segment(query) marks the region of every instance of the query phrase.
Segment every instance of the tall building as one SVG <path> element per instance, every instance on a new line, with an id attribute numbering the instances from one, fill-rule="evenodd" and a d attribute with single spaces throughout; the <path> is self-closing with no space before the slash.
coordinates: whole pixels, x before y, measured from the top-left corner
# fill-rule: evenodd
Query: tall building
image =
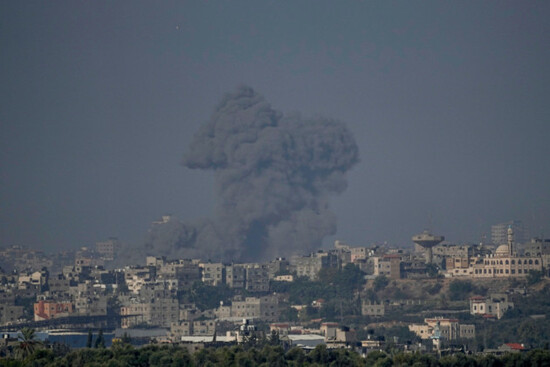
<path id="1" fill-rule="evenodd" d="M 514 236 L 514 240 L 516 244 L 522 244 L 528 241 L 528 237 L 527 232 L 524 225 L 521 221 L 517 220 L 514 220 L 503 223 L 496 224 L 491 227 L 491 240 L 493 244 L 497 245 L 508 244 L 508 230 L 510 227 L 513 231 Z"/>
<path id="2" fill-rule="evenodd" d="M 100 255 L 103 260 L 107 261 L 111 261 L 115 259 L 118 252 L 121 246 L 119 240 L 115 237 L 111 237 L 106 241 L 100 242 L 96 242 L 96 250 Z"/>

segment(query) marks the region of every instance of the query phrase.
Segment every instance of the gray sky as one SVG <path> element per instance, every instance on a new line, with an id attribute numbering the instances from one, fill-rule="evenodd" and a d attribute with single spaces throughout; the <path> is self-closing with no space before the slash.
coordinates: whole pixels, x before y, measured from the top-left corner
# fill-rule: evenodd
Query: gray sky
<path id="1" fill-rule="evenodd" d="M 478 242 L 482 233 L 488 233 L 492 224 L 514 219 L 524 220 L 532 234 L 550 236 L 550 41 L 550 2 L 307 1 L 162 1 L 81 2 L 5 1 L 0 3 L 0 246 L 22 244 L 47 250 L 75 248 L 117 235 L 122 241 L 140 243 L 151 222 L 167 212 L 186 220 L 211 215 L 214 205 L 212 173 L 183 168 L 180 161 L 200 123 L 208 119 L 222 95 L 245 83 L 260 93 L 279 111 L 335 118 L 345 122 L 359 144 L 361 162 L 348 174 L 348 191 L 331 198 L 331 207 L 338 217 L 337 238 L 356 246 L 385 241 L 409 246 L 411 235 L 429 227 L 453 242 Z"/>

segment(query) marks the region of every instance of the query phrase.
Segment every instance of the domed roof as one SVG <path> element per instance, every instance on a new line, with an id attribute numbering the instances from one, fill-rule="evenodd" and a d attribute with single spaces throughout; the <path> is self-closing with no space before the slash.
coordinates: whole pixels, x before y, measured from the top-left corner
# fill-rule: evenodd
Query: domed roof
<path id="1" fill-rule="evenodd" d="M 495 252 L 496 255 L 508 255 L 509 251 L 508 245 L 504 244 L 499 246 L 498 246 Z"/>

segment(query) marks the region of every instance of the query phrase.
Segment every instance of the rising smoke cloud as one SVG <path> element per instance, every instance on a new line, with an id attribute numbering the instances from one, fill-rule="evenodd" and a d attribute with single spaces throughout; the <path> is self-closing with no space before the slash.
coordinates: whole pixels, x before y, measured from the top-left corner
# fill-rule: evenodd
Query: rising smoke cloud
<path id="1" fill-rule="evenodd" d="M 346 187 L 345 173 L 358 161 L 358 148 L 351 134 L 342 122 L 324 118 L 304 119 L 297 115 L 287 116 L 271 108 L 270 104 L 251 88 L 244 86 L 234 92 L 226 94 L 209 120 L 200 127 L 183 158 L 183 165 L 191 169 L 213 170 L 215 177 L 217 206 L 212 218 L 190 223 L 184 223 L 174 219 L 162 224 L 153 225 L 146 240 L 145 249 L 147 253 L 175 258 L 194 257 L 216 260 L 259 260 L 294 254 L 305 254 L 319 247 L 323 238 L 336 233 L 336 216 L 329 210 L 328 195 L 341 193 Z"/>

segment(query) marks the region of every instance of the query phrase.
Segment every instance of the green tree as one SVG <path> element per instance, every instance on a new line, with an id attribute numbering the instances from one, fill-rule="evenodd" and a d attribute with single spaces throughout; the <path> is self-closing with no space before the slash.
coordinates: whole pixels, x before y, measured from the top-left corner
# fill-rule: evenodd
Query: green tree
<path id="1" fill-rule="evenodd" d="M 310 358 L 313 363 L 316 363 L 320 365 L 327 365 L 330 361 L 330 353 L 327 348 L 325 344 L 320 344 L 315 347 L 315 349 L 308 354 L 309 360 Z"/>
<path id="2" fill-rule="evenodd" d="M 33 353 L 38 347 L 43 344 L 38 340 L 36 338 L 35 330 L 29 327 L 21 328 L 20 334 L 18 338 L 19 339 L 19 343 L 17 351 L 18 355 L 23 359 L 27 357 Z"/>
<path id="3" fill-rule="evenodd" d="M 389 279 L 384 275 L 380 275 L 376 277 L 373 283 L 374 290 L 377 292 L 385 288 L 389 285 Z"/>
<path id="4" fill-rule="evenodd" d="M 451 301 L 455 301 L 464 300 L 469 294 L 474 289 L 472 283 L 469 281 L 454 280 L 456 281 L 451 282 L 449 286 L 449 297 Z"/>
<path id="5" fill-rule="evenodd" d="M 126 332 L 125 331 L 121 338 L 121 342 L 125 344 L 131 344 L 131 339 L 130 335 Z"/>
<path id="6" fill-rule="evenodd" d="M 87 348 L 91 348 L 92 347 L 93 335 L 91 329 L 89 329 L 88 332 L 86 346 Z"/>
<path id="7" fill-rule="evenodd" d="M 98 333 L 98 335 L 95 342 L 95 348 L 105 348 L 105 340 L 103 335 L 103 331 L 101 328 Z"/>
<path id="8" fill-rule="evenodd" d="M 354 291 L 359 290 L 365 283 L 365 273 L 353 264 L 347 264 L 342 270 L 337 273 L 335 281 L 336 290 L 337 294 L 343 297 L 351 297 Z"/>
<path id="9" fill-rule="evenodd" d="M 277 331 L 273 330 L 271 333 L 269 340 L 269 344 L 275 346 L 277 346 L 281 344 L 281 340 L 280 339 L 279 334 Z"/>
<path id="10" fill-rule="evenodd" d="M 544 274 L 540 271 L 532 270 L 530 270 L 528 274 L 527 279 L 528 285 L 533 285 L 539 283 L 542 279 L 542 275 Z"/>
<path id="11" fill-rule="evenodd" d="M 382 361 L 387 358 L 387 357 L 386 353 L 379 351 L 374 351 L 369 353 L 368 352 L 366 359 L 366 364 L 367 366 L 371 366 L 375 365 L 378 361 Z"/>

